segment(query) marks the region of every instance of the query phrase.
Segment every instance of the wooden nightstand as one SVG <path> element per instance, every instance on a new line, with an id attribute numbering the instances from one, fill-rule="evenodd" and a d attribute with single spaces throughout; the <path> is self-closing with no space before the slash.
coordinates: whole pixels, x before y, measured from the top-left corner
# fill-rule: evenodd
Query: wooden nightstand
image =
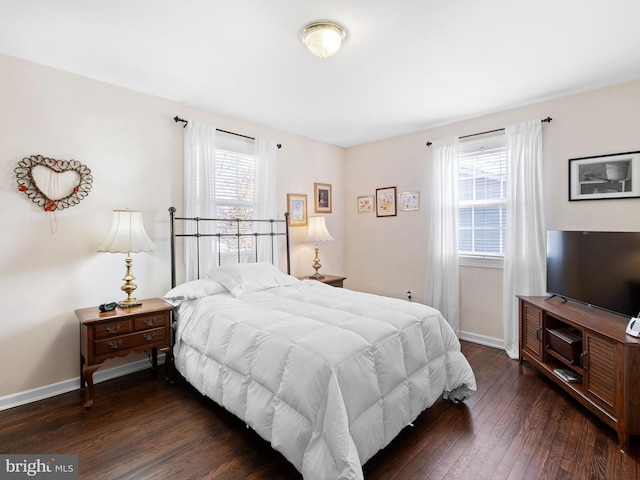
<path id="1" fill-rule="evenodd" d="M 346 277 L 340 276 L 328 275 L 324 275 L 324 278 L 320 279 L 316 280 L 335 287 L 343 288 L 343 283 Z M 307 279 L 311 278 L 308 276 L 296 277 L 301 280 Z"/>
<path id="2" fill-rule="evenodd" d="M 172 360 L 171 337 L 171 313 L 173 306 L 158 298 L 142 299 L 142 304 L 131 308 L 118 308 L 109 312 L 100 312 L 97 306 L 88 308 L 79 309 L 74 312 L 80 321 L 81 336 L 81 388 L 88 384 L 89 394 L 84 404 L 85 409 L 92 405 L 94 397 L 93 374 L 102 364 L 107 359 L 119 356 L 125 356 L 132 352 L 140 352 L 151 349 L 153 369 L 157 369 L 157 349 L 165 353 L 165 364 L 168 376 Z"/>

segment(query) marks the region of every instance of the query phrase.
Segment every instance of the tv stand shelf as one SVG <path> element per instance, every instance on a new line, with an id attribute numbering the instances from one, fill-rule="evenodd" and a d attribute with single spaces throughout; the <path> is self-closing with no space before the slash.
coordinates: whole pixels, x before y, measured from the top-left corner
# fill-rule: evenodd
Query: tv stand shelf
<path id="1" fill-rule="evenodd" d="M 583 370 L 581 366 L 573 363 L 564 357 L 560 354 L 556 352 L 547 345 L 546 348 L 548 354 L 566 366 L 573 370 L 580 375 L 583 375 Z"/>
<path id="2" fill-rule="evenodd" d="M 640 339 L 629 336 L 625 331 L 628 318 L 572 301 L 566 301 L 558 297 L 538 297 L 518 296 L 520 325 L 519 346 L 520 363 L 525 359 L 598 417 L 603 422 L 616 430 L 621 448 L 628 452 L 630 435 L 640 435 Z M 557 369 L 570 370 L 582 379 L 569 383 L 553 372 Z M 571 340 L 563 339 L 562 332 L 570 332 Z"/>

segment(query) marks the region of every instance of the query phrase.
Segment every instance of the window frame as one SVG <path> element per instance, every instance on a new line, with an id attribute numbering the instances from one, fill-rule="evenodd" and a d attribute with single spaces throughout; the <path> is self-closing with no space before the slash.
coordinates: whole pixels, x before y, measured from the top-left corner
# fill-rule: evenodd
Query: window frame
<path id="1" fill-rule="evenodd" d="M 258 162 L 254 139 L 248 139 L 231 137 L 223 133 L 216 135 L 216 145 L 214 169 L 216 181 L 214 192 L 214 199 L 217 219 L 229 219 L 230 230 L 226 232 L 219 232 L 222 222 L 218 222 L 218 233 L 236 234 L 238 226 L 242 227 L 239 232 L 253 233 L 253 225 L 251 221 L 254 217 L 256 206 L 256 185 L 258 170 Z M 235 156 L 238 160 L 242 157 L 253 157 L 253 190 L 250 200 L 244 200 L 237 196 L 232 199 L 219 196 L 218 179 L 218 171 L 221 155 Z M 222 238 L 218 238 L 218 247 L 221 261 L 233 259 L 235 264 L 240 259 L 252 258 L 255 253 L 255 240 L 253 236 L 241 237 L 240 251 L 230 243 L 238 241 L 234 238 L 228 243 Z M 240 211 L 247 208 L 252 212 L 249 218 L 240 217 L 244 221 L 239 224 L 235 222 L 238 216 L 230 217 L 221 214 L 220 208 L 235 208 Z M 241 239 L 247 239 L 249 243 L 245 246 Z M 238 182 L 236 178 L 236 190 L 238 187 Z"/>
<path id="2" fill-rule="evenodd" d="M 475 153 L 479 154 L 485 148 L 489 148 L 503 151 L 504 167 L 502 170 L 504 173 L 504 189 L 500 188 L 504 193 L 504 199 L 500 198 L 462 200 L 458 197 L 458 234 L 459 238 L 462 230 L 460 224 L 460 212 L 462 208 L 476 206 L 504 205 L 505 213 L 508 205 L 507 192 L 506 135 L 504 131 L 499 131 L 476 136 L 470 139 L 460 141 L 459 146 L 458 185 L 460 191 L 460 173 L 462 167 L 460 163 L 461 153 L 467 155 Z M 469 252 L 460 250 L 460 243 L 458 243 L 458 265 L 465 266 L 491 268 L 503 268 L 504 264 L 504 250 L 506 239 L 506 213 L 504 219 L 504 228 L 499 228 L 501 235 L 500 244 L 502 251 L 497 253 L 487 252 Z M 502 216 L 500 216 L 500 223 L 502 223 Z M 470 228 L 473 233 L 474 226 Z"/>

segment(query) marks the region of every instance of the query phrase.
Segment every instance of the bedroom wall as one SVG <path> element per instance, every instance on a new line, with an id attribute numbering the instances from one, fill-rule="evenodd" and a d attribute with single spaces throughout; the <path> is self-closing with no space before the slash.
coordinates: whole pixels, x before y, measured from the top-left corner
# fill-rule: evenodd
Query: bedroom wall
<path id="1" fill-rule="evenodd" d="M 0 293 L 2 304 L 0 323 L 0 407 L 10 405 L 13 398 L 36 398 L 40 389 L 55 393 L 78 386 L 79 366 L 79 326 L 73 310 L 125 297 L 120 289 L 124 272 L 124 255 L 97 253 L 97 248 L 109 231 L 113 209 L 140 209 L 143 213 L 146 230 L 158 247 L 154 252 L 133 254 L 133 270 L 138 288 L 134 295 L 140 298 L 163 295 L 169 288 L 168 206 L 182 206 L 182 128 L 172 120 L 173 116 L 202 120 L 224 129 L 248 135 L 273 138 L 284 146 L 278 151 L 277 194 L 279 211 L 286 211 L 286 193 L 307 193 L 313 214 L 313 182 L 331 183 L 333 187 L 333 214 L 326 214 L 328 227 L 336 240 L 322 246 L 324 270 L 338 274 L 344 273 L 344 212 L 335 206 L 343 203 L 344 179 L 344 151 L 336 147 L 165 100 L 14 58 L 0 55 L 0 73 L 2 80 L 0 91 L 0 163 L 0 202 L 3 214 L 0 241 Z M 14 169 L 20 160 L 34 154 L 81 161 L 91 169 L 94 179 L 92 191 L 81 203 L 52 216 L 46 214 L 17 189 Z M 312 273 L 313 248 L 303 243 L 307 228 L 292 228 L 292 274 L 299 275 Z M 147 358 L 141 355 L 106 362 L 97 374 L 111 367 Z M 58 222 L 55 233 L 50 229 L 53 221 Z"/>
<path id="2" fill-rule="evenodd" d="M 79 328 L 73 310 L 121 298 L 124 256 L 95 252 L 109 230 L 113 208 L 142 209 L 147 231 L 158 246 L 154 252 L 133 255 L 138 297 L 161 296 L 169 287 L 168 207 L 182 205 L 182 131 L 172 116 L 205 121 L 224 129 L 249 135 L 271 137 L 284 145 L 278 153 L 278 209 L 286 211 L 286 193 L 308 194 L 309 214 L 313 215 L 313 182 L 333 184 L 333 214 L 326 214 L 328 228 L 337 241 L 321 244 L 323 272 L 347 275 L 346 287 L 402 298 L 410 288 L 416 301 L 423 299 L 428 231 L 428 198 L 431 152 L 425 145 L 428 140 L 483 131 L 534 118 L 553 117 L 553 123 L 543 125 L 548 228 L 620 230 L 640 231 L 639 199 L 578 202 L 567 202 L 567 158 L 640 150 L 635 133 L 640 120 L 640 82 L 633 82 L 470 119 L 351 149 L 343 149 L 168 100 L 157 98 L 0 54 L 3 87 L 0 91 L 1 172 L 0 193 L 4 223 L 0 237 L 0 297 L 3 307 L 0 328 L 0 409 L 15 397 L 33 398 L 39 391 L 58 392 L 63 388 L 78 388 Z M 51 219 L 18 191 L 13 170 L 19 160 L 33 154 L 81 161 L 91 169 L 95 180 L 90 195 L 78 205 L 58 213 L 56 234 L 51 232 Z M 502 270 L 461 267 L 461 326 L 464 337 L 490 344 L 499 344 L 502 338 L 501 300 Z M 375 194 L 375 188 L 397 186 L 398 191 L 421 191 L 421 209 L 385 219 L 357 212 L 356 196 Z M 311 274 L 312 247 L 304 243 L 306 228 L 292 228 L 292 274 Z M 147 357 L 141 355 L 107 361 L 100 371 Z"/>
<path id="3" fill-rule="evenodd" d="M 551 124 L 543 124 L 546 193 L 545 206 L 548 229 L 582 229 L 624 231 L 640 231 L 640 199 L 568 202 L 568 159 L 640 150 L 640 139 L 637 132 L 640 121 L 640 80 L 615 86 L 546 101 L 424 130 L 409 135 L 348 149 L 346 156 L 346 187 L 345 191 L 346 233 L 349 240 L 346 245 L 346 274 L 349 278 L 347 287 L 402 298 L 410 288 L 416 301 L 422 301 L 424 296 L 429 206 L 428 194 L 431 171 L 431 150 L 425 146 L 425 142 L 447 137 L 466 135 L 499 128 L 531 119 L 553 117 Z M 462 337 L 491 345 L 502 345 L 502 269 L 460 267 L 460 316 Z M 416 190 L 421 191 L 421 207 L 419 211 L 401 212 L 396 217 L 376 218 L 375 213 L 357 213 L 356 196 L 375 194 L 375 188 L 397 186 L 398 192 Z"/>

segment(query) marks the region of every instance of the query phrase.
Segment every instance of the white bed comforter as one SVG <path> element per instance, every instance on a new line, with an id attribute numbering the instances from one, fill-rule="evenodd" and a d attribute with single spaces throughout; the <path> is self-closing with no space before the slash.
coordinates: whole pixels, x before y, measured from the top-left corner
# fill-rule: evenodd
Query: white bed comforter
<path id="1" fill-rule="evenodd" d="M 306 281 L 297 286 L 279 287 L 233 297 L 229 294 L 214 295 L 182 303 L 179 309 L 174 352 L 177 370 L 198 390 L 235 414 L 279 451 L 308 479 L 363 479 L 362 464 L 392 440 L 399 432 L 442 395 L 455 401 L 464 399 L 476 390 L 475 378 L 453 331 L 438 311 L 425 305 L 332 287 L 316 282 Z"/>

